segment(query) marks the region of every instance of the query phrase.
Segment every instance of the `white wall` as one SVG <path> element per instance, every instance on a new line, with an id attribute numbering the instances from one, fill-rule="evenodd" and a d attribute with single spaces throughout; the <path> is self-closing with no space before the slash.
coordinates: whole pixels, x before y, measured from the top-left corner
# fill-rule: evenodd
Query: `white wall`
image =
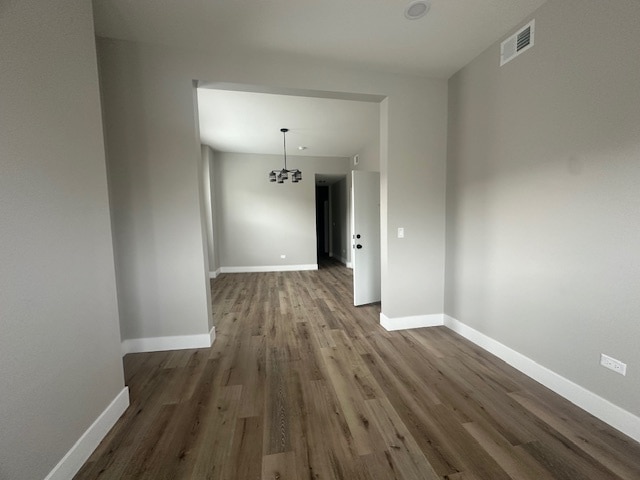
<path id="1" fill-rule="evenodd" d="M 129 336 L 157 330 L 175 332 L 200 328 L 206 314 L 192 311 L 204 302 L 200 272 L 204 264 L 198 223 L 196 159 L 200 147 L 192 140 L 195 126 L 191 93 L 193 79 L 284 88 L 383 95 L 386 118 L 380 120 L 390 127 L 380 155 L 383 190 L 381 210 L 388 218 L 389 232 L 383 231 L 383 266 L 382 310 L 390 317 L 435 313 L 443 311 L 444 259 L 444 202 L 447 100 L 447 81 L 367 71 L 295 57 L 257 55 L 250 52 L 231 52 L 229 46 L 210 54 L 101 38 L 98 43 L 105 100 L 109 161 L 113 163 L 118 185 L 114 219 L 120 283 L 126 292 L 122 331 Z M 406 239 L 395 239 L 395 228 L 405 227 Z"/>
<path id="2" fill-rule="evenodd" d="M 640 350 L 637 343 L 640 336 L 640 264 L 638 260 L 640 196 L 640 58 L 636 33 L 640 16 L 640 4 L 636 1 L 565 0 L 547 3 L 536 12 L 535 46 L 500 69 L 498 43 L 450 79 L 450 108 L 447 225 L 446 313 L 634 414 L 640 415 Z M 606 353 L 630 365 L 626 378 L 599 367 L 599 353 Z"/>
<path id="3" fill-rule="evenodd" d="M 0 217 L 0 479 L 43 479 L 124 388 L 121 359 L 116 291 L 92 15 L 90 1 L 72 0 L 42 2 L 25 0 L 0 4 Z"/>
<path id="4" fill-rule="evenodd" d="M 218 219 L 220 246 L 220 260 L 222 268 L 304 266 L 317 265 L 316 238 L 315 174 L 346 174 L 349 169 L 349 159 L 334 157 L 288 156 L 288 167 L 303 170 L 303 180 L 298 183 L 287 182 L 280 184 L 268 182 L 268 173 L 272 170 L 282 168 L 282 155 L 262 155 L 216 152 L 215 163 L 215 193 L 216 215 Z M 287 255 L 281 260 L 280 255 Z"/>

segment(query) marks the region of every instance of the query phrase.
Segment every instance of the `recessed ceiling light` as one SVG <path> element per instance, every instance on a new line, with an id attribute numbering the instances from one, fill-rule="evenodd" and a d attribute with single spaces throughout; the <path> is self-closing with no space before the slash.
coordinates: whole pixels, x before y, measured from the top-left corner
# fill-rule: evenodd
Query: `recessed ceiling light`
<path id="1" fill-rule="evenodd" d="M 421 18 L 427 14 L 430 8 L 430 2 L 423 0 L 416 0 L 409 3 L 405 9 L 405 16 L 407 19 L 414 20 Z"/>

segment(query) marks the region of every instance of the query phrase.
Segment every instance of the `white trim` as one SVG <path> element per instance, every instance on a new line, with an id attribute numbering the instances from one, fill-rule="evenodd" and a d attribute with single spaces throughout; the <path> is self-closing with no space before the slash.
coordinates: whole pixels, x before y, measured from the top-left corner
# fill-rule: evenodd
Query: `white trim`
<path id="1" fill-rule="evenodd" d="M 606 423 L 634 439 L 640 442 L 640 418 L 579 385 L 565 378 L 525 356 L 461 322 L 447 315 L 444 315 L 444 325 L 487 351 L 495 355 L 507 363 Z"/>
<path id="2" fill-rule="evenodd" d="M 129 405 L 129 392 L 128 387 L 124 387 L 106 408 L 76 442 L 73 446 L 45 478 L 45 480 L 67 480 L 73 477 L 80 469 L 102 440 L 122 415 Z"/>
<path id="3" fill-rule="evenodd" d="M 351 263 L 347 261 L 346 258 L 345 258 L 341 256 L 334 256 L 333 258 L 340 262 L 346 266 L 347 266 Z"/>
<path id="4" fill-rule="evenodd" d="M 294 271 L 314 270 L 318 270 L 318 264 L 303 264 L 301 265 L 286 265 L 264 266 L 246 266 L 224 267 L 219 268 L 221 273 L 242 273 L 265 272 Z"/>
<path id="5" fill-rule="evenodd" d="M 214 271 L 210 271 L 209 274 L 209 278 L 214 278 L 214 279 L 218 277 L 221 272 L 221 269 L 219 268 Z"/>
<path id="6" fill-rule="evenodd" d="M 338 261 L 344 265 L 348 268 L 353 269 L 352 262 L 347 261 L 346 258 L 339 256 L 333 256 L 334 259 Z"/>
<path id="7" fill-rule="evenodd" d="M 341 257 L 340 259 L 343 264 L 348 268 L 352 269 L 353 268 L 352 263 Z"/>
<path id="8" fill-rule="evenodd" d="M 442 326 L 444 323 L 443 314 L 420 315 L 401 317 L 390 318 L 381 312 L 380 315 L 380 323 L 387 331 L 391 331 L 408 329 L 437 326 Z"/>
<path id="9" fill-rule="evenodd" d="M 135 353 L 159 351 L 175 350 L 199 348 L 206 348 L 210 347 L 215 339 L 215 325 L 208 334 L 154 337 L 148 338 L 127 339 L 122 341 L 121 346 L 123 356 L 130 353 Z"/>

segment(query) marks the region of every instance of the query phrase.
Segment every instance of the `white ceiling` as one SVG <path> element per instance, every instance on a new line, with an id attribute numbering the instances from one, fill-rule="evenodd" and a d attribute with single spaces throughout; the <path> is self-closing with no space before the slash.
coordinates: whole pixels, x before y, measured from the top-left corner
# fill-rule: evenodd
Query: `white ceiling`
<path id="1" fill-rule="evenodd" d="M 201 141 L 219 151 L 231 152 L 281 155 L 283 151 L 283 140 L 280 128 L 289 128 L 287 135 L 287 155 L 350 157 L 362 151 L 365 146 L 377 141 L 379 129 L 379 103 L 235 91 L 229 91 L 198 88 L 198 104 Z M 300 146 L 308 147 L 304 150 L 298 150 Z"/>
<path id="2" fill-rule="evenodd" d="M 508 33 L 546 0 L 431 0 L 431 9 L 424 18 L 409 21 L 403 16 L 408 0 L 94 0 L 96 34 L 101 36 L 203 50 L 210 48 L 271 54 L 294 54 L 325 61 L 346 62 L 374 69 L 447 78 L 469 62 L 490 45 Z"/>
<path id="3" fill-rule="evenodd" d="M 410 0 L 93 0 L 96 34 L 100 36 L 200 50 L 219 50 L 265 54 L 303 55 L 308 58 L 328 62 L 345 63 L 369 69 L 447 78 L 468 63 L 486 48 L 509 33 L 547 0 L 430 0 L 431 8 L 426 16 L 417 20 L 406 20 L 404 11 Z M 252 153 L 282 153 L 282 127 L 290 128 L 287 138 L 288 155 L 351 156 L 361 150 L 379 129 L 378 105 L 374 103 L 220 90 L 199 90 L 200 129 L 202 142 L 222 151 Z M 301 145 L 309 147 L 304 152 L 296 149 Z"/>

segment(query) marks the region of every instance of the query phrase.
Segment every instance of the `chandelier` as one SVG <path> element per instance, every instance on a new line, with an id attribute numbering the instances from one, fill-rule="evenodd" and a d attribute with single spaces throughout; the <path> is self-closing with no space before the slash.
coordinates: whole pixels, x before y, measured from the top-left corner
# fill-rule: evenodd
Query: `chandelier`
<path id="1" fill-rule="evenodd" d="M 298 169 L 288 170 L 286 162 L 287 161 L 286 152 L 286 133 L 290 130 L 287 128 L 283 128 L 279 130 L 283 133 L 284 157 L 284 168 L 281 170 L 272 170 L 269 174 L 269 182 L 276 182 L 280 184 L 284 183 L 284 181 L 288 179 L 288 174 L 291 174 L 291 179 L 292 183 L 297 183 L 302 180 L 302 172 Z"/>

